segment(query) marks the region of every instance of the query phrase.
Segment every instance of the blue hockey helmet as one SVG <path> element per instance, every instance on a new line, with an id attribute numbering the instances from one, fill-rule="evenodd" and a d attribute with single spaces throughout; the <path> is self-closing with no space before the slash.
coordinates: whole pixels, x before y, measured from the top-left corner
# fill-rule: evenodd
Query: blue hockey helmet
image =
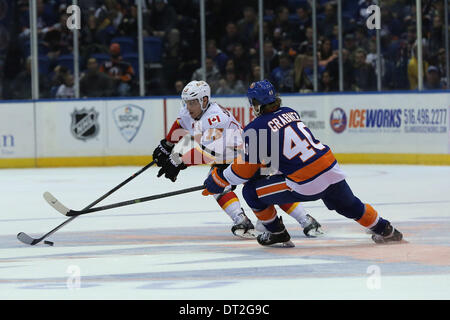
<path id="1" fill-rule="evenodd" d="M 269 104 L 275 102 L 277 97 L 274 86 L 267 80 L 260 80 L 262 81 L 253 82 L 249 87 L 247 92 L 247 96 L 250 104 L 253 108 L 256 115 L 259 115 L 261 110 L 260 109 L 261 106 Z M 257 104 L 254 103 L 256 99 Z"/>

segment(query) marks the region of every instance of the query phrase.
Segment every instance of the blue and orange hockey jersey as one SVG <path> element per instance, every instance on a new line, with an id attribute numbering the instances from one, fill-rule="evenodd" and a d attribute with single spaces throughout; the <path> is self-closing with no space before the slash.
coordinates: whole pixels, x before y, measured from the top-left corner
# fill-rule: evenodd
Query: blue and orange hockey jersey
<path id="1" fill-rule="evenodd" d="M 224 177 L 233 185 L 241 184 L 252 178 L 260 169 L 270 167 L 271 172 L 277 171 L 278 174 L 283 174 L 286 178 L 286 186 L 300 194 L 309 195 L 317 194 L 326 189 L 329 185 L 345 179 L 345 175 L 340 168 L 330 148 L 317 140 L 301 120 L 297 112 L 289 107 L 281 107 L 277 111 L 259 116 L 246 126 L 244 130 L 245 152 L 242 158 L 238 159 L 224 171 Z"/>

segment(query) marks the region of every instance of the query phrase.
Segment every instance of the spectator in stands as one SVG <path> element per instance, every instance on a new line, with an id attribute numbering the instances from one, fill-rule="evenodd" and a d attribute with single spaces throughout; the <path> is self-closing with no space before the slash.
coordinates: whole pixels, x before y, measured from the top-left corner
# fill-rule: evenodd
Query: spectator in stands
<path id="1" fill-rule="evenodd" d="M 128 37 L 137 38 L 137 33 L 138 29 L 137 22 L 137 9 L 136 5 L 131 5 L 128 7 L 124 7 L 125 13 L 122 19 L 120 24 L 117 29 L 117 36 L 124 36 Z"/>
<path id="2" fill-rule="evenodd" d="M 311 82 L 306 73 L 305 69 L 313 65 L 313 60 L 312 56 L 307 56 L 302 54 L 298 54 L 294 61 L 294 92 L 310 92 L 313 88 L 312 82 Z"/>
<path id="3" fill-rule="evenodd" d="M 31 57 L 26 58 L 26 67 L 24 71 L 20 72 L 17 76 L 12 82 L 10 88 L 12 91 L 12 99 L 31 99 L 32 97 L 31 91 L 32 87 L 31 71 Z M 43 77 L 39 74 L 39 94 L 42 99 L 48 96 L 48 81 Z"/>
<path id="4" fill-rule="evenodd" d="M 330 39 L 326 38 L 325 38 L 323 42 L 320 44 L 319 55 L 319 66 L 325 68 L 328 64 L 331 61 L 337 58 L 338 56 L 338 52 L 332 50 L 331 41 Z"/>
<path id="5" fill-rule="evenodd" d="M 58 98 L 75 98 L 74 82 L 74 78 L 72 74 L 68 73 L 70 74 L 67 74 L 64 80 L 63 84 L 60 85 L 56 93 L 55 97 Z"/>
<path id="6" fill-rule="evenodd" d="M 418 70 L 417 49 L 417 45 L 415 44 L 412 51 L 412 56 L 408 62 L 407 72 L 408 74 L 408 78 L 411 90 L 415 90 L 418 89 Z M 423 62 L 423 73 L 421 74 L 425 75 L 428 68 L 428 63 L 425 59 Z"/>
<path id="7" fill-rule="evenodd" d="M 242 44 L 237 42 L 234 46 L 230 60 L 232 60 L 234 64 L 234 67 L 237 72 L 236 74 L 238 79 L 246 83 L 248 79 L 250 72 L 250 60 Z"/>
<path id="8" fill-rule="evenodd" d="M 236 23 L 235 23 L 231 21 L 226 24 L 225 29 L 225 34 L 222 38 L 220 42 L 220 47 L 224 52 L 224 53 L 228 55 L 232 55 L 233 54 L 233 50 L 235 45 L 238 44 L 243 45 L 241 44 L 245 42 L 245 40 L 239 33 L 237 28 Z"/>
<path id="9" fill-rule="evenodd" d="M 94 14 L 97 22 L 97 32 L 102 44 L 107 45 L 111 42 L 110 41 L 114 36 L 116 32 L 116 29 L 120 22 L 116 17 L 118 13 L 115 10 L 115 0 L 104 1 L 101 6 L 97 8 Z"/>
<path id="10" fill-rule="evenodd" d="M 275 18 L 273 22 L 273 35 L 272 40 L 276 48 L 280 48 L 283 37 L 287 38 L 291 30 L 291 26 L 289 22 L 289 11 L 287 7 L 283 6 L 279 6 L 276 10 L 276 14 Z"/>
<path id="11" fill-rule="evenodd" d="M 311 55 L 313 54 L 313 31 L 312 27 L 308 27 L 306 28 L 305 37 L 306 38 L 300 45 L 298 51 L 300 54 Z"/>
<path id="12" fill-rule="evenodd" d="M 257 16 L 254 8 L 249 6 L 245 6 L 243 10 L 243 18 L 238 21 L 237 25 L 240 35 L 245 39 L 247 47 L 252 47 L 256 41 L 258 32 L 257 27 Z"/>
<path id="13" fill-rule="evenodd" d="M 275 68 L 279 66 L 279 56 L 276 50 L 274 49 L 273 44 L 271 41 L 265 41 L 264 44 L 263 48 L 264 62 L 264 74 L 270 75 L 271 71 Z"/>
<path id="14" fill-rule="evenodd" d="M 87 70 L 81 75 L 80 84 L 80 97 L 106 97 L 114 95 L 113 88 L 113 81 L 109 76 L 104 73 L 99 71 L 99 67 L 96 58 L 89 58 L 87 65 Z"/>
<path id="15" fill-rule="evenodd" d="M 210 57 L 206 57 L 205 61 L 206 73 L 206 81 L 210 86 L 212 91 L 214 91 L 217 87 L 218 86 L 218 82 L 221 78 L 221 74 L 215 64 L 212 58 Z M 192 75 L 191 80 L 202 80 L 203 78 L 202 68 L 200 66 Z"/>
<path id="16" fill-rule="evenodd" d="M 436 15 L 433 19 L 432 26 L 431 30 L 429 32 L 427 37 L 429 40 L 428 45 L 428 49 L 432 52 L 437 52 L 445 43 L 445 31 L 444 33 L 445 28 L 444 27 L 440 16 Z"/>
<path id="17" fill-rule="evenodd" d="M 262 80 L 261 79 L 261 69 L 259 65 L 253 65 L 252 67 L 252 71 L 250 76 L 249 81 L 248 83 L 250 84 L 254 82 Z"/>
<path id="18" fill-rule="evenodd" d="M 126 96 L 130 95 L 132 81 L 134 77 L 134 71 L 130 63 L 123 61 L 120 52 L 120 45 L 117 43 L 111 43 L 110 50 L 111 60 L 103 63 L 100 67 L 100 72 L 106 73 L 114 82 L 114 88 L 119 96 Z"/>
<path id="19" fill-rule="evenodd" d="M 61 55 L 69 54 L 73 52 L 73 32 L 67 28 L 66 24 L 68 16 L 65 11 L 61 11 L 59 23 L 54 25 L 52 28 L 49 28 L 44 37 L 44 41 L 48 49 L 47 55 L 51 60 L 55 60 Z"/>
<path id="20" fill-rule="evenodd" d="M 235 63 L 233 59 L 229 59 L 226 64 L 225 69 L 225 75 L 228 72 L 236 72 L 236 70 Z"/>
<path id="21" fill-rule="evenodd" d="M 346 34 L 344 38 L 344 48 L 348 50 L 349 52 L 354 53 L 358 47 L 357 46 L 355 39 L 355 35 L 352 33 L 348 33 L 350 34 Z"/>
<path id="22" fill-rule="evenodd" d="M 446 53 L 445 48 L 440 48 L 438 51 L 437 59 L 436 60 L 436 64 L 438 68 L 439 72 L 441 76 L 441 84 L 443 88 L 445 88 L 449 89 L 448 82 L 448 80 L 446 76 Z"/>
<path id="23" fill-rule="evenodd" d="M 80 43 L 83 45 L 79 46 L 80 51 L 80 55 L 85 62 L 92 54 L 99 53 L 108 53 L 108 47 L 106 44 L 106 39 L 102 38 L 98 31 L 97 22 L 96 18 L 94 14 L 88 14 L 87 17 L 87 25 L 80 30 L 81 36 Z"/>
<path id="24" fill-rule="evenodd" d="M 163 44 L 164 49 L 162 62 L 163 64 L 163 68 L 164 80 L 166 81 L 167 91 L 172 92 L 175 81 L 179 79 L 187 79 L 191 77 L 198 63 L 199 62 L 190 58 L 191 52 L 191 45 L 183 38 L 179 29 L 174 28 L 169 31 Z"/>
<path id="25" fill-rule="evenodd" d="M 65 66 L 57 65 L 53 70 L 50 85 L 51 83 L 50 95 L 53 99 L 56 95 L 56 93 L 58 89 L 64 82 L 67 75 L 70 74 L 70 70 L 66 67 Z"/>
<path id="26" fill-rule="evenodd" d="M 303 42 L 307 38 L 305 37 L 306 29 L 307 27 L 311 27 L 312 24 L 309 12 L 308 11 L 307 5 L 301 5 L 296 8 L 296 17 L 297 19 L 292 23 L 291 28 L 291 38 L 293 39 L 293 43 L 298 45 Z"/>
<path id="27" fill-rule="evenodd" d="M 326 37 L 331 37 L 333 33 L 333 28 L 337 23 L 337 11 L 336 6 L 333 2 L 329 2 L 324 5 L 324 19 L 322 23 L 318 24 L 318 29 L 319 27 L 320 34 Z"/>
<path id="28" fill-rule="evenodd" d="M 243 94 L 247 92 L 247 88 L 243 83 L 241 80 L 236 79 L 236 75 L 234 72 L 230 71 L 226 73 L 226 77 L 219 80 L 219 86 L 215 92 L 215 94 L 220 95 L 222 95 Z"/>
<path id="29" fill-rule="evenodd" d="M 281 54 L 279 60 L 279 67 L 275 68 L 271 74 L 271 78 L 272 82 L 277 90 L 277 91 L 282 92 L 293 92 L 294 88 L 294 72 L 290 56 L 287 54 Z"/>
<path id="30" fill-rule="evenodd" d="M 343 87 L 344 91 L 351 91 L 355 88 L 353 88 L 355 80 L 354 77 L 354 67 L 352 62 L 350 58 L 350 52 L 346 49 L 342 49 L 343 71 Z M 334 59 L 327 64 L 326 71 L 329 71 L 335 86 L 339 89 L 339 59 Z"/>
<path id="31" fill-rule="evenodd" d="M 185 82 L 182 80 L 176 80 L 174 84 L 174 94 L 180 96 L 181 96 L 183 90 L 185 86 Z"/>
<path id="32" fill-rule="evenodd" d="M 164 38 L 165 36 L 171 29 L 176 27 L 177 18 L 177 14 L 175 10 L 172 6 L 168 4 L 167 0 L 156 0 L 152 2 L 151 11 L 149 21 L 148 32 L 149 34 L 157 37 Z"/>
<path id="33" fill-rule="evenodd" d="M 441 83 L 439 71 L 437 67 L 435 66 L 429 66 L 427 69 L 424 85 L 424 89 L 427 90 L 432 90 L 443 89 L 443 87 Z"/>
<path id="34" fill-rule="evenodd" d="M 367 51 L 368 49 L 369 51 L 369 39 L 367 33 L 367 29 L 365 25 L 356 28 L 355 33 L 354 42 L 356 47 L 361 48 Z"/>
<path id="35" fill-rule="evenodd" d="M 319 91 L 322 92 L 332 92 L 337 91 L 337 86 L 336 88 L 335 83 L 332 78 L 329 72 L 327 71 L 326 71 L 322 73 L 319 85 Z"/>
<path id="36" fill-rule="evenodd" d="M 355 82 L 354 91 L 372 91 L 376 90 L 376 76 L 374 68 L 371 64 L 366 63 L 366 54 L 363 48 L 358 48 L 355 53 L 354 70 L 354 76 Z"/>
<path id="37" fill-rule="evenodd" d="M 225 70 L 225 66 L 228 59 L 228 56 L 219 49 L 218 49 L 216 45 L 216 41 L 211 39 L 206 42 L 206 52 L 207 56 L 211 58 L 215 63 L 221 74 L 224 74 Z"/>

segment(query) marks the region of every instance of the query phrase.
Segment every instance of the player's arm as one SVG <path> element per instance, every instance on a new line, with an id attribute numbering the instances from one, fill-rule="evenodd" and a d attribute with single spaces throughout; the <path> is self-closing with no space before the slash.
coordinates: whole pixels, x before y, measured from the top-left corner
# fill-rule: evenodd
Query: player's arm
<path id="1" fill-rule="evenodd" d="M 261 164 L 254 164 L 247 162 L 245 162 L 242 158 L 238 157 L 235 161 L 224 170 L 222 170 L 219 168 L 214 168 L 204 183 L 206 190 L 204 190 L 202 194 L 205 195 L 222 193 L 225 188 L 229 185 L 236 185 L 243 184 L 253 177 L 263 165 Z"/>
<path id="2" fill-rule="evenodd" d="M 206 188 L 203 194 L 205 195 L 210 194 L 221 193 L 226 186 L 243 184 L 253 177 L 264 164 L 258 159 L 255 161 L 250 161 L 249 154 L 249 150 L 236 157 L 232 164 L 222 171 L 218 169 L 212 171 L 204 183 Z M 252 142 L 257 146 L 259 145 L 258 141 Z M 256 154 L 258 154 L 258 150 L 256 150 Z"/>
<path id="3" fill-rule="evenodd" d="M 169 132 L 164 139 L 163 138 L 153 152 L 153 159 L 160 168 L 166 162 L 172 151 L 175 144 L 188 132 L 182 128 L 181 123 L 179 118 L 173 124 Z"/>

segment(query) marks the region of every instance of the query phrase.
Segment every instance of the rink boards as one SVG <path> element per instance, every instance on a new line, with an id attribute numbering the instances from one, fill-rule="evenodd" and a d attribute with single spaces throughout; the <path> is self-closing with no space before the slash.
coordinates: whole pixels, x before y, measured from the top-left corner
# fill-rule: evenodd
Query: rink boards
<path id="1" fill-rule="evenodd" d="M 158 97 L 156 98 L 56 100 L 42 100 L 26 102 L 6 102 L 0 104 L 0 167 L 30 167 L 140 165 L 149 162 L 155 145 L 163 138 L 177 116 L 181 106 L 179 97 Z M 448 93 L 432 92 L 428 93 L 410 93 L 306 95 L 286 95 L 282 97 L 283 104 L 298 111 L 303 121 L 319 140 L 331 147 L 342 163 L 450 164 L 450 97 Z M 242 126 L 252 120 L 253 116 L 244 95 L 227 97 L 216 97 L 212 99 L 230 110 Z"/>

